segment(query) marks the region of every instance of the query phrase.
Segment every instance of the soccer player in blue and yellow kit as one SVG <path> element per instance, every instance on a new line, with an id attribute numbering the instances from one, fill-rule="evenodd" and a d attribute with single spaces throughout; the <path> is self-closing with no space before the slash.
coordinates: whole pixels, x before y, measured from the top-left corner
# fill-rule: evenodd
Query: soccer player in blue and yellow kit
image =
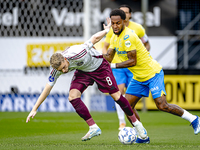
<path id="1" fill-rule="evenodd" d="M 122 5 L 118 8 L 124 11 L 126 15 L 125 24 L 125 26 L 135 31 L 135 32 L 140 39 L 143 43 L 148 51 L 150 50 L 150 46 L 149 42 L 148 37 L 145 32 L 145 29 L 139 24 L 129 20 L 131 19 L 131 15 L 132 9 L 127 5 Z M 117 69 L 113 68 L 112 71 L 117 82 L 118 87 L 120 91 L 122 94 L 123 95 L 125 94 L 125 90 L 124 89 L 128 87 L 128 85 L 131 80 L 133 76 L 132 72 L 130 72 L 127 68 L 123 68 Z M 119 130 L 120 130 L 127 125 L 126 124 L 124 113 L 123 111 L 118 104 L 115 104 L 116 109 L 119 121 Z M 114 34 L 112 29 L 106 35 L 106 36 L 103 48 L 102 50 L 103 54 L 106 54 L 110 44 L 110 40 L 113 34 Z M 112 63 L 120 63 L 121 61 L 118 57 L 116 53 L 115 56 L 112 61 Z M 138 117 L 139 120 L 139 116 L 136 110 L 134 112 Z"/>
<path id="2" fill-rule="evenodd" d="M 111 68 L 127 68 L 134 74 L 133 78 L 129 84 L 125 96 L 129 102 L 133 109 L 141 97 L 149 97 L 149 90 L 150 90 L 156 105 L 159 110 L 173 114 L 178 116 L 190 122 L 194 130 L 194 134 L 200 133 L 200 122 L 199 117 L 192 114 L 178 106 L 174 104 L 167 103 L 166 98 L 166 94 L 164 82 L 164 73 L 160 64 L 150 56 L 150 53 L 146 49 L 134 31 L 130 29 L 125 26 L 124 21 L 126 17 L 125 12 L 119 9 L 114 9 L 110 14 L 111 21 L 111 25 L 114 33 L 115 33 L 112 37 L 110 41 L 110 46 L 107 52 L 108 53 L 103 56 L 111 63 L 116 52 L 122 63 L 117 63 L 111 64 Z"/>

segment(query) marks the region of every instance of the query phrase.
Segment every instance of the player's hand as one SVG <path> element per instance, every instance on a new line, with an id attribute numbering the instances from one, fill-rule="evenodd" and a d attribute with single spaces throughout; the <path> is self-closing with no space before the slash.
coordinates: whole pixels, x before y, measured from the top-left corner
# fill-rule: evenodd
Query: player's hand
<path id="1" fill-rule="evenodd" d="M 27 123 L 29 122 L 31 117 L 34 118 L 35 114 L 36 116 L 37 111 L 31 111 L 28 116 L 26 120 L 26 124 Z"/>
<path id="2" fill-rule="evenodd" d="M 108 16 L 108 18 L 106 18 L 107 22 L 107 27 L 104 23 L 103 25 L 104 29 L 110 29 L 111 25 L 111 20 Z"/>

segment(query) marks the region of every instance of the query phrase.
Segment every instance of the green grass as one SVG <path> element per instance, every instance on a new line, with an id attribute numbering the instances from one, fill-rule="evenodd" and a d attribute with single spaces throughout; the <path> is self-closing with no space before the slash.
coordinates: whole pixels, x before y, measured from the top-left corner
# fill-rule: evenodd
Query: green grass
<path id="1" fill-rule="evenodd" d="M 200 150 L 200 135 L 194 135 L 192 127 L 190 127 L 188 122 L 176 116 L 162 112 L 158 111 L 150 111 L 145 113 L 139 112 L 143 126 L 147 129 L 151 142 L 150 144 L 142 144 L 124 145 L 119 142 L 117 137 L 118 133 L 118 123 L 117 114 L 114 112 L 107 113 L 105 112 L 91 112 L 94 119 L 99 126 L 102 130 L 101 136 L 92 138 L 91 140 L 85 142 L 81 141 L 81 137 L 85 135 L 89 128 L 85 122 L 74 112 L 66 113 L 38 112 L 34 119 L 33 119 L 28 123 L 24 123 L 29 112 L 0 112 L 0 150 L 22 150 L 26 149 L 41 150 L 60 150 L 64 149 L 69 150 L 121 150 L 129 149 L 146 150 L 158 150 L 162 149 L 169 150 L 173 149 L 180 150 Z M 200 111 L 191 111 L 191 113 L 195 114 L 200 116 Z M 128 122 L 126 126 L 131 126 Z"/>

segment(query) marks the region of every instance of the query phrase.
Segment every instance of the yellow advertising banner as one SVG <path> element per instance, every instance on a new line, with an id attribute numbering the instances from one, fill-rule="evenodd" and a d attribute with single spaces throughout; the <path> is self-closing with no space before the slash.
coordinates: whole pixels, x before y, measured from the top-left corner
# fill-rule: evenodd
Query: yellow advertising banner
<path id="1" fill-rule="evenodd" d="M 53 53 L 65 50 L 66 48 L 76 44 L 81 44 L 84 42 L 70 42 L 68 43 L 62 43 L 40 44 L 28 44 L 26 48 L 27 52 L 27 66 L 30 67 L 43 67 L 48 66 L 51 64 L 49 63 L 50 57 Z"/>
<path id="2" fill-rule="evenodd" d="M 73 45 L 79 44 L 83 44 L 83 42 L 67 42 L 63 43 L 57 43 L 35 44 L 28 44 L 26 48 L 27 54 L 27 66 L 30 67 L 45 67 L 50 65 L 49 60 L 51 55 L 56 52 L 63 51 L 68 47 L 72 46 Z M 103 47 L 104 42 L 102 41 L 99 42 L 95 44 L 95 48 L 99 51 L 101 51 Z"/>
<path id="3" fill-rule="evenodd" d="M 167 95 L 166 98 L 168 103 L 175 104 L 185 109 L 194 110 L 200 110 L 200 75 L 165 75 L 165 87 Z M 151 109 L 157 109 L 153 99 L 152 98 L 151 94 L 149 94 L 149 98 L 145 98 L 146 106 L 146 108 L 150 110 Z M 141 109 L 143 108 L 143 104 L 141 99 L 136 106 L 136 109 Z"/>

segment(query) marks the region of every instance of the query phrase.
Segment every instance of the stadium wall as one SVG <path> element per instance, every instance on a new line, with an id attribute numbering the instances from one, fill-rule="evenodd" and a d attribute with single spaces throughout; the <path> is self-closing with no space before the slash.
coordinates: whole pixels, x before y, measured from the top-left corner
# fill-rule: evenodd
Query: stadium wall
<path id="1" fill-rule="evenodd" d="M 166 97 L 168 103 L 176 104 L 185 109 L 192 110 L 200 110 L 200 75 L 165 75 L 165 83 L 167 96 Z M 36 101 L 39 93 L 27 92 L 29 93 L 11 94 L 4 94 L 0 93 L 0 111 L 28 111 L 32 108 Z M 39 111 L 59 111 L 57 112 L 66 111 L 74 111 L 68 101 L 68 94 L 65 92 L 61 93 L 57 93 L 52 91 L 52 92 L 47 98 L 41 106 L 40 105 Z M 94 89 L 95 86 L 91 87 L 94 91 L 91 94 L 91 111 L 115 111 L 114 100 L 110 96 L 96 92 Z M 147 99 L 146 97 L 146 108 L 149 110 L 153 110 L 157 109 L 153 99 L 152 98 L 151 93 Z M 135 109 L 143 109 L 143 104 L 140 100 Z M 65 84 L 68 85 L 70 84 Z"/>

